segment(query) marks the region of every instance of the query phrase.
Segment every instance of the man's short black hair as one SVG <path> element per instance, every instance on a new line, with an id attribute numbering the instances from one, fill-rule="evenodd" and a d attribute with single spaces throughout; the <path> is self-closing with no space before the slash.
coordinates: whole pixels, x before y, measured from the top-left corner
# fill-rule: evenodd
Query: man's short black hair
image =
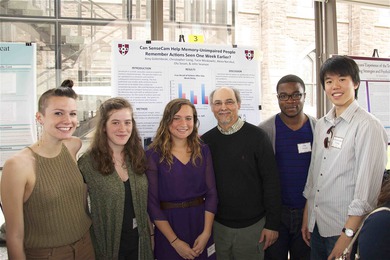
<path id="1" fill-rule="evenodd" d="M 305 91 L 305 84 L 301 78 L 297 76 L 292 74 L 288 74 L 288 75 L 283 76 L 278 82 L 276 86 L 276 90 L 278 93 L 279 85 L 286 83 L 292 82 L 301 83 L 299 84 L 303 87 L 304 93 Z"/>
<path id="2" fill-rule="evenodd" d="M 359 68 L 356 62 L 351 58 L 347 56 L 336 55 L 338 56 L 333 56 L 325 61 L 322 65 L 320 71 L 320 79 L 323 89 L 325 89 L 325 78 L 326 74 L 331 74 L 342 76 L 350 76 L 355 85 L 359 85 L 355 90 L 355 99 L 357 99 L 358 94 L 358 90 L 360 83 Z"/>

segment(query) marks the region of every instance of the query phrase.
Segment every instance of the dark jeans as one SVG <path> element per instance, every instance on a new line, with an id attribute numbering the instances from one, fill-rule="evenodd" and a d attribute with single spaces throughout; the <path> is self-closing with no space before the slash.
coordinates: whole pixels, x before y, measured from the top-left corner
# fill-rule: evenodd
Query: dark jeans
<path id="1" fill-rule="evenodd" d="M 314 260 L 327 260 L 328 257 L 331 253 L 337 240 L 338 240 L 339 236 L 326 237 L 322 237 L 319 233 L 317 225 L 316 224 L 313 231 L 311 234 L 310 244 L 311 246 L 311 259 Z"/>
<path id="2" fill-rule="evenodd" d="M 265 260 L 288 260 L 288 252 L 290 252 L 290 260 L 310 260 L 310 247 L 306 245 L 302 238 L 301 230 L 303 211 L 303 209 L 293 209 L 283 206 L 282 214 L 281 225 L 279 229 L 279 236 L 276 242 L 265 251 Z"/>

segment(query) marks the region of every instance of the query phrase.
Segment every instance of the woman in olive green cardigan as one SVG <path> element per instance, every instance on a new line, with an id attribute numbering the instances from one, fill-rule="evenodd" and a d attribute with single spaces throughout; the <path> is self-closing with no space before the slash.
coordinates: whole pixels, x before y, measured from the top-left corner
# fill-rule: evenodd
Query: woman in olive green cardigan
<path id="1" fill-rule="evenodd" d="M 153 260 L 151 241 L 152 231 L 147 213 L 147 179 L 145 173 L 145 157 L 144 152 L 133 116 L 133 110 L 131 106 L 124 98 L 111 98 L 101 105 L 99 111 L 99 117 L 91 147 L 81 157 L 78 162 L 79 167 L 89 190 L 91 216 L 93 222 L 91 236 L 94 243 L 96 258 L 104 260 L 130 259 Z"/>

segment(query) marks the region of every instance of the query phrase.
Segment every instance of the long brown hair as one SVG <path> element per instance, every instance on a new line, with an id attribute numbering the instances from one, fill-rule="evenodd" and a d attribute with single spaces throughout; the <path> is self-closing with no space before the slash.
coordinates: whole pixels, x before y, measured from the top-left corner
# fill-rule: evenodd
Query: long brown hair
<path id="1" fill-rule="evenodd" d="M 390 202 L 390 178 L 384 182 L 382 186 L 381 191 L 378 197 L 378 206 L 382 206 L 388 202 Z"/>
<path id="2" fill-rule="evenodd" d="M 105 133 L 106 123 L 114 110 L 129 109 L 132 116 L 132 133 L 124 148 L 125 159 L 129 159 L 132 170 L 137 174 L 144 174 L 146 167 L 146 159 L 142 144 L 133 114 L 133 109 L 130 103 L 123 98 L 115 97 L 116 98 L 111 98 L 102 103 L 99 109 L 98 116 L 98 121 L 92 143 L 90 149 L 90 153 L 95 162 L 95 168 L 103 174 L 108 175 L 114 171 L 114 166 L 112 157 L 114 153 L 108 144 L 108 140 L 106 132 Z"/>
<path id="3" fill-rule="evenodd" d="M 172 165 L 173 161 L 173 157 L 171 152 L 172 146 L 171 135 L 169 131 L 169 127 L 172 122 L 175 115 L 180 110 L 183 105 L 187 105 L 191 107 L 193 112 L 193 116 L 194 124 L 193 131 L 187 138 L 187 143 L 189 148 L 191 152 L 191 161 L 193 165 L 196 165 L 196 158 L 202 160 L 201 148 L 200 147 L 201 142 L 198 133 L 198 127 L 199 123 L 196 108 L 189 100 L 181 98 L 170 100 L 166 106 L 161 120 L 154 139 L 149 147 L 161 153 L 160 163 L 165 160 L 168 164 L 168 165 Z"/>

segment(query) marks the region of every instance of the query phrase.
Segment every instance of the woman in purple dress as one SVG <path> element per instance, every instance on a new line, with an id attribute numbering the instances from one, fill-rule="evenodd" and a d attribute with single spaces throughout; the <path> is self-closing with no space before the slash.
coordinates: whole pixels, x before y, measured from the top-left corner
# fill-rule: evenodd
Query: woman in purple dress
<path id="1" fill-rule="evenodd" d="M 155 259 L 160 260 L 191 259 L 216 259 L 215 252 L 215 247 L 212 236 L 212 225 L 217 206 L 217 196 L 211 155 L 208 146 L 200 142 L 198 134 L 198 121 L 196 109 L 192 103 L 185 99 L 174 99 L 167 104 L 161 121 L 155 137 L 146 154 L 148 159 L 148 168 L 146 172 L 149 181 L 148 204 L 148 211 L 155 226 Z"/>

